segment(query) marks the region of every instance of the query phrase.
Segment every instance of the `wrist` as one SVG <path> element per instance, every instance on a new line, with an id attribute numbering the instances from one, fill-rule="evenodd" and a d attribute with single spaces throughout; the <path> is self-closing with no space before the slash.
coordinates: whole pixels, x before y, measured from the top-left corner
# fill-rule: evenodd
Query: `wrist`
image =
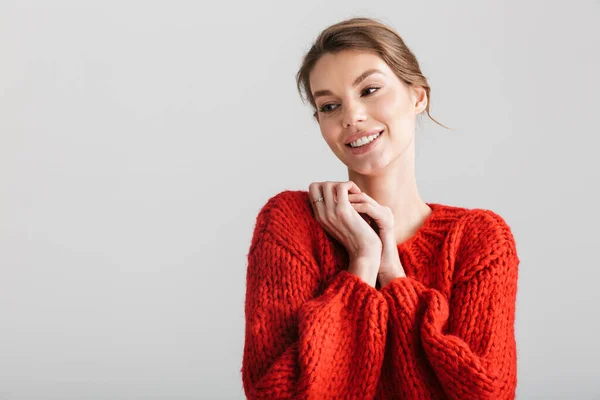
<path id="1" fill-rule="evenodd" d="M 348 272 L 353 274 L 359 277 L 368 284 L 373 287 L 375 287 L 377 280 L 378 273 L 376 268 L 378 265 L 378 261 L 372 258 L 358 258 L 351 261 L 348 268 Z"/>
<path id="2" fill-rule="evenodd" d="M 404 277 L 406 277 L 406 275 L 402 269 L 398 270 L 399 269 L 395 269 L 389 272 L 384 272 L 378 273 L 378 274 L 377 278 L 380 284 L 380 288 L 382 288 L 386 286 L 393 280 L 397 278 Z"/>

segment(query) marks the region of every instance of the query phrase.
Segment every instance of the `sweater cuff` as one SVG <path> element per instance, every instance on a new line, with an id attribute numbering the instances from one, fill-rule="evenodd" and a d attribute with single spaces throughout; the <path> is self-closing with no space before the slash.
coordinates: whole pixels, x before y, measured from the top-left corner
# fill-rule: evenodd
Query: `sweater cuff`
<path id="1" fill-rule="evenodd" d="M 397 306 L 407 310 L 416 308 L 419 301 L 419 295 L 425 288 L 423 284 L 416 280 L 410 277 L 405 276 L 403 277 L 399 277 L 394 279 L 381 289 L 380 292 L 389 303 L 390 301 Z"/>
<path id="2" fill-rule="evenodd" d="M 366 333 L 370 340 L 377 342 L 381 341 L 385 342 L 385 335 L 387 330 L 388 312 L 388 305 L 383 295 L 376 289 L 357 276 L 345 270 L 342 270 L 329 280 L 325 289 L 322 294 L 306 302 L 300 310 L 300 329 L 303 329 L 302 325 L 307 321 L 313 322 L 317 319 L 328 320 L 335 319 L 344 324 L 355 324 L 356 331 Z"/>

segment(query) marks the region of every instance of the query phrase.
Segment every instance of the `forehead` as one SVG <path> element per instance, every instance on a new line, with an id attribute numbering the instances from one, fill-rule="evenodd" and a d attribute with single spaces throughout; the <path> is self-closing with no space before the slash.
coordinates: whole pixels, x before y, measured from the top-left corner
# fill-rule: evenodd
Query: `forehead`
<path id="1" fill-rule="evenodd" d="M 371 52 L 352 50 L 344 50 L 337 53 L 328 53 L 322 56 L 315 65 L 309 76 L 310 85 L 312 90 L 331 89 L 327 86 L 339 85 L 351 85 L 355 78 L 365 71 L 374 68 L 378 69 L 389 76 L 392 72 L 384 61 L 377 55 Z"/>

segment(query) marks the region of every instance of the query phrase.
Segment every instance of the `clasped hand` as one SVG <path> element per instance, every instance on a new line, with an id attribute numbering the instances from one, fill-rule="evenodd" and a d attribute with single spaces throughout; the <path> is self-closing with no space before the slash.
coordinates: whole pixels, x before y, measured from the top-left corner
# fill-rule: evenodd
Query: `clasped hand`
<path id="1" fill-rule="evenodd" d="M 328 182 L 314 182 L 309 185 L 309 193 L 315 217 L 320 223 L 324 229 L 344 245 L 352 258 L 371 257 L 374 251 L 379 253 L 379 269 L 377 275 L 381 287 L 383 287 L 393 279 L 397 277 L 406 276 L 399 257 L 394 232 L 394 216 L 391 209 L 378 203 L 364 192 L 353 181 L 339 182 L 326 181 Z M 314 201 L 321 197 L 325 198 L 324 201 Z"/>

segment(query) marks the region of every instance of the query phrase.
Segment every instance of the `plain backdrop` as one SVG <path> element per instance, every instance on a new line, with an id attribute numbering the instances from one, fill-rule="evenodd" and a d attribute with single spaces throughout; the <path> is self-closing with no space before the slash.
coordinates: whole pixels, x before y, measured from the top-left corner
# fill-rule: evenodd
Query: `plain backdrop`
<path id="1" fill-rule="evenodd" d="M 364 16 L 376 18 L 396 29 L 416 55 L 431 86 L 431 114 L 453 132 L 422 118 L 417 130 L 417 179 L 424 200 L 458 206 L 491 209 L 504 217 L 514 232 L 521 261 L 516 318 L 519 399 L 600 399 L 599 244 L 599 179 L 600 3 L 596 1 L 370 1 L 233 2 L 163 1 L 0 1 L 0 400 L 59 399 L 242 399 L 241 366 L 243 345 L 246 257 L 257 213 L 269 198 L 283 190 L 306 190 L 312 181 L 347 180 L 346 170 L 326 145 L 307 105 L 302 104 L 294 79 L 302 57 L 322 29 L 347 17 Z"/>

